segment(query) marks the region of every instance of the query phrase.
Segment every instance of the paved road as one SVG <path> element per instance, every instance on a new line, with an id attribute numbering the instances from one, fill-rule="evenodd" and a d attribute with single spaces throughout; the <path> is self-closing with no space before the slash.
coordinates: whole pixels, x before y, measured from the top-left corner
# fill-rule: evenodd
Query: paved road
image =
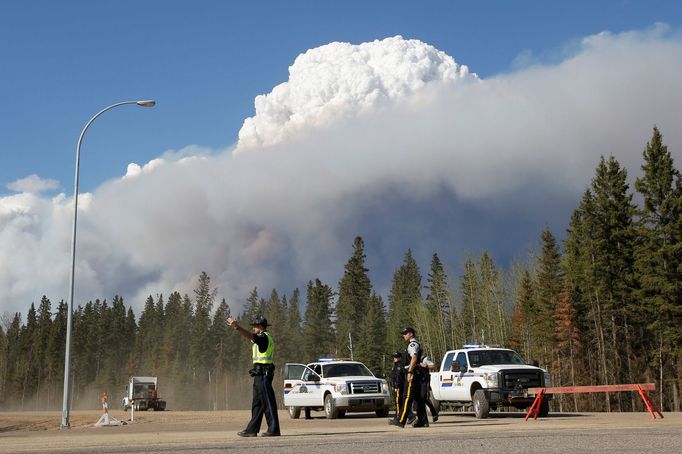
<path id="1" fill-rule="evenodd" d="M 311 421 L 289 419 L 285 412 L 280 413 L 284 436 L 277 438 L 238 438 L 236 433 L 248 418 L 247 412 L 224 412 L 218 421 L 212 413 L 193 412 L 191 418 L 182 412 L 169 413 L 160 418 L 153 414 L 146 416 L 148 420 L 121 427 L 98 428 L 82 427 L 66 433 L 53 430 L 34 433 L 24 431 L 0 434 L 0 452 L 92 452 L 123 453 L 134 452 L 157 453 L 208 453 L 241 452 L 254 449 L 271 453 L 323 453 L 328 454 L 358 452 L 372 453 L 417 452 L 513 453 L 546 452 L 641 452 L 678 453 L 682 451 L 682 414 L 665 413 L 665 419 L 652 420 L 648 413 L 606 414 L 552 414 L 548 418 L 525 422 L 522 414 L 498 415 L 488 420 L 477 420 L 470 414 L 455 413 L 442 415 L 439 421 L 428 428 L 399 428 L 387 425 L 385 419 L 355 416 L 333 421 L 317 418 Z"/>

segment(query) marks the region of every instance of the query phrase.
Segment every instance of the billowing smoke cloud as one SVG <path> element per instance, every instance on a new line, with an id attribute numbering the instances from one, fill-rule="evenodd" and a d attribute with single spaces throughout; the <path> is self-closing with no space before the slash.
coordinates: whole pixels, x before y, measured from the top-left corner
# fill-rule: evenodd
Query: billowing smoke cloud
<path id="1" fill-rule="evenodd" d="M 639 172 L 641 153 L 655 123 L 660 127 L 679 168 L 682 140 L 677 123 L 682 116 L 682 41 L 677 33 L 661 25 L 647 31 L 590 36 L 559 63 L 529 66 L 483 80 L 443 53 L 422 42 L 398 37 L 357 45 L 334 43 L 301 54 L 290 68 L 290 79 L 256 100 L 256 115 L 245 121 L 235 148 L 211 152 L 193 147 L 167 152 L 147 165 L 130 164 L 124 177 L 104 184 L 80 202 L 76 303 L 121 294 L 138 308 L 149 293 L 190 292 L 200 271 L 206 270 L 221 293 L 237 310 L 254 285 L 264 294 L 274 287 L 286 293 L 317 277 L 334 286 L 339 280 L 355 234 L 366 239 L 369 269 L 378 289 L 384 292 L 407 247 L 412 247 L 426 274 L 430 255 L 437 251 L 455 270 L 466 252 L 491 251 L 500 261 L 523 253 L 547 224 L 559 235 L 592 175 L 600 155 L 614 154 L 634 178 Z M 64 194 L 50 199 L 17 183 L 10 188 L 19 193 L 0 198 L 0 310 L 22 310 L 45 293 L 54 301 L 67 296 L 72 202 Z"/>

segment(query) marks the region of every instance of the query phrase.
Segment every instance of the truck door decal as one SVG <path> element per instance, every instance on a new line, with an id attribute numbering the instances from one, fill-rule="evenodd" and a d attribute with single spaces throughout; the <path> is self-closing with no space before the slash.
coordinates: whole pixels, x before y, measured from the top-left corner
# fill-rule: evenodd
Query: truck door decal
<path id="1" fill-rule="evenodd" d="M 452 387 L 453 385 L 453 380 L 452 376 L 448 376 L 448 377 L 441 376 L 441 387 L 445 388 L 448 387 Z"/>

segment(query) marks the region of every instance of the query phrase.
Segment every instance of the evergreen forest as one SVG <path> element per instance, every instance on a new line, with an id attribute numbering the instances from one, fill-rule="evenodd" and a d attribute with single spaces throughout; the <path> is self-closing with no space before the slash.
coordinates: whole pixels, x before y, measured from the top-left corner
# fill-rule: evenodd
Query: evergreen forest
<path id="1" fill-rule="evenodd" d="M 529 259 L 500 267 L 488 252 L 464 257 L 456 267 L 448 266 L 433 252 L 429 270 L 420 270 L 409 248 L 393 273 L 390 290 L 384 297 L 374 290 L 366 263 L 364 240 L 356 237 L 339 283 L 326 283 L 312 276 L 305 289 L 271 290 L 262 294 L 256 287 L 246 296 L 242 312 L 235 313 L 205 272 L 200 273 L 192 294 L 174 293 L 149 295 L 139 315 L 119 296 L 78 305 L 73 312 L 71 379 L 72 409 L 97 409 L 99 392 L 108 391 L 113 409 L 118 407 L 130 375 L 154 375 L 159 377 L 159 396 L 167 401 L 169 409 L 225 410 L 249 408 L 251 396 L 250 345 L 227 327 L 227 317 L 235 317 L 244 328 L 255 315 L 266 315 L 276 342 L 276 392 L 281 400 L 282 373 L 285 362 L 307 363 L 325 355 L 363 361 L 375 373 L 387 377 L 391 367 L 391 352 L 405 348 L 400 329 L 413 325 L 429 356 L 439 362 L 446 351 L 470 343 L 512 347 L 527 361 L 536 361 L 551 372 L 555 386 L 656 382 L 655 401 L 663 411 L 679 411 L 682 376 L 682 178 L 658 128 L 654 127 L 632 188 L 626 171 L 613 156 L 600 158 L 591 181 L 572 214 L 562 241 L 548 228 L 538 233 L 536 250 L 530 251 Z M 44 297 L 23 313 L 4 313 L 0 319 L 0 410 L 60 410 L 62 401 L 67 304 Z M 552 403 L 552 411 L 643 411 L 643 403 L 635 393 L 558 395 Z M 446 275 L 448 269 L 461 269 L 458 275 Z"/>

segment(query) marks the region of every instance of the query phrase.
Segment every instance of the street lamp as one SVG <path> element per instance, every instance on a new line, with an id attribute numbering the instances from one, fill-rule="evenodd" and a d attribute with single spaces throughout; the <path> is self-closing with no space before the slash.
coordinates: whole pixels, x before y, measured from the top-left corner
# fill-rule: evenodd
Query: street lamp
<path id="1" fill-rule="evenodd" d="M 65 355 L 64 380 L 63 403 L 63 411 L 61 423 L 61 429 L 64 430 L 70 428 L 69 418 L 70 396 L 70 357 L 71 335 L 74 292 L 75 264 L 76 240 L 78 196 L 80 150 L 82 141 L 86 132 L 95 119 L 105 112 L 111 109 L 122 105 L 131 104 L 135 104 L 142 107 L 152 107 L 156 104 L 154 100 L 139 100 L 137 101 L 126 101 L 113 104 L 101 110 L 90 119 L 81 132 L 77 145 L 73 201 L 74 207 L 74 212 L 72 236 L 70 281 L 70 295 L 68 303 Z"/>

